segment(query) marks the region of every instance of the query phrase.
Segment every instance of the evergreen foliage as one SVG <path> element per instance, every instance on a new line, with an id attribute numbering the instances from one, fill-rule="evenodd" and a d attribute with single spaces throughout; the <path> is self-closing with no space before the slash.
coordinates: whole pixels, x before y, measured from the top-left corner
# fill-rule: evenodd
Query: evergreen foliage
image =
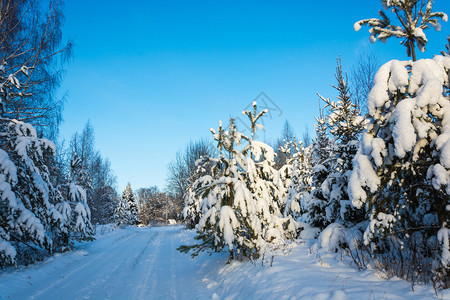
<path id="1" fill-rule="evenodd" d="M 441 275 L 448 276 L 450 257 L 449 246 L 450 162 L 450 111 L 449 84 L 450 58 L 436 55 L 434 59 L 420 60 L 416 62 L 394 60 L 382 65 L 375 78 L 375 85 L 369 96 L 368 103 L 370 122 L 361 139 L 361 144 L 354 161 L 354 169 L 350 178 L 349 193 L 355 207 L 367 207 L 370 213 L 370 223 L 364 235 L 364 242 L 377 251 L 394 251 L 394 249 L 405 249 L 406 253 L 418 246 L 420 253 L 431 260 L 438 253 L 440 264 L 439 271 Z"/>
<path id="2" fill-rule="evenodd" d="M 386 11 L 392 11 L 400 23 L 400 25 L 394 25 L 384 10 L 379 10 L 380 19 L 375 18 L 360 20 L 354 24 L 355 31 L 360 31 L 361 25 L 369 25 L 370 41 L 373 43 L 378 39 L 384 43 L 387 38 L 394 37 L 402 38 L 401 44 L 405 46 L 407 51 L 407 55 L 416 61 L 415 46 L 423 53 L 428 40 L 424 32 L 430 26 L 434 27 L 438 32 L 442 27 L 438 22 L 439 18 L 446 22 L 449 16 L 442 12 L 432 12 L 432 0 L 423 1 L 415 0 L 381 0 L 383 7 Z"/>
<path id="3" fill-rule="evenodd" d="M 337 64 L 335 77 L 338 83 L 334 88 L 338 91 L 337 101 L 333 102 L 329 98 L 325 98 L 319 95 L 322 100 L 326 103 L 325 108 L 328 108 L 330 112 L 327 118 L 328 122 L 327 126 L 333 146 L 330 156 L 331 163 L 327 177 L 321 187 L 327 201 L 325 208 L 326 221 L 332 223 L 338 221 L 347 225 L 353 225 L 363 220 L 365 211 L 353 209 L 348 196 L 347 189 L 350 174 L 353 167 L 353 159 L 359 146 L 359 141 L 361 134 L 364 129 L 364 123 L 357 105 L 352 101 L 346 75 L 343 71 L 340 56 L 337 61 Z"/>
<path id="4" fill-rule="evenodd" d="M 29 263 L 42 258 L 44 254 L 49 254 L 55 251 L 61 251 L 70 247 L 74 238 L 82 240 L 91 238 L 92 230 L 89 219 L 89 210 L 83 197 L 86 193 L 83 189 L 72 182 L 68 184 L 69 190 L 67 195 L 52 183 L 52 175 L 48 166 L 55 153 L 55 145 L 49 140 L 42 138 L 38 138 L 35 128 L 31 125 L 11 118 L 5 127 L 1 127 L 0 142 L 2 147 L 0 151 L 0 216 L 0 265 L 4 265 L 20 263 Z M 7 74 L 2 68 L 0 78 L 2 85 L 0 93 L 0 99 L 2 104 L 13 95 L 17 94 L 21 87 L 21 83 L 17 77 L 18 72 Z M 27 74 L 27 68 L 23 67 L 20 72 Z M 5 106 L 1 106 L 0 110 L 4 110 Z M 7 122 L 5 117 L 1 122 Z"/>
<path id="5" fill-rule="evenodd" d="M 284 187 L 280 174 L 274 167 L 274 150 L 265 143 L 253 140 L 256 130 L 262 128 L 258 121 L 268 110 L 257 112 L 256 102 L 252 102 L 253 111 L 242 111 L 248 116 L 252 131 L 251 139 L 239 132 L 231 119 L 229 130 L 223 131 L 221 122 L 217 131 L 211 129 L 221 155 L 217 158 L 204 157 L 199 163 L 199 172 L 205 172 L 206 168 L 210 168 L 210 175 L 204 175 L 195 181 L 189 191 L 184 211 L 185 218 L 189 219 L 197 224 L 198 238 L 202 243 L 191 246 L 183 246 L 178 249 L 186 252 L 194 248 L 194 256 L 200 251 L 207 250 L 220 251 L 226 247 L 230 253 L 230 259 L 243 257 L 256 258 L 268 248 L 269 244 L 276 245 L 283 245 L 286 239 L 296 237 L 296 228 L 292 218 L 282 216 L 282 210 L 285 205 L 283 197 Z M 236 147 L 241 145 L 242 141 L 247 141 L 247 145 L 240 150 Z M 223 150 L 228 151 L 228 157 L 223 155 Z"/>
<path id="6" fill-rule="evenodd" d="M 131 187 L 130 183 L 128 183 L 123 193 L 121 198 L 115 211 L 115 216 L 118 226 L 125 225 L 136 225 L 139 223 L 138 212 L 138 205 L 134 198 L 134 194 Z"/>
<path id="7" fill-rule="evenodd" d="M 303 198 L 301 205 L 302 209 L 304 212 L 302 220 L 313 227 L 321 228 L 325 228 L 330 222 L 327 218 L 325 209 L 327 205 L 326 190 L 323 189 L 323 185 L 330 173 L 331 161 L 332 142 L 327 133 L 327 116 L 323 115 L 323 109 L 319 109 L 320 113 L 318 119 L 316 116 L 316 137 L 311 146 L 311 191 L 309 196 Z"/>

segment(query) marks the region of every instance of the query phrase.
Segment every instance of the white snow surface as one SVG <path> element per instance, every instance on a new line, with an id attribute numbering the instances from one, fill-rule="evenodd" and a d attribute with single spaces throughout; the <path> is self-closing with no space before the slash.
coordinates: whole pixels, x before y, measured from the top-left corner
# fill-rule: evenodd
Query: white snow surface
<path id="1" fill-rule="evenodd" d="M 175 249 L 180 245 L 193 243 L 194 231 L 178 226 L 143 228 L 129 227 L 117 230 L 111 225 L 98 229 L 97 241 L 77 245 L 75 251 L 62 254 L 57 254 L 43 262 L 13 270 L 9 269 L 0 273 L 0 299 L 432 299 L 436 297 L 431 286 L 415 285 L 415 292 L 411 291 L 410 284 L 397 278 L 387 280 L 376 274 L 374 270 L 358 271 L 347 258 L 319 247 L 317 241 L 308 243 L 300 240 L 290 244 L 288 248 L 274 256 L 266 255 L 264 260 L 258 260 L 254 262 L 233 262 L 227 265 L 227 253 L 201 254 L 193 260 L 189 255 L 180 253 Z M 450 299 L 450 291 L 440 291 L 438 299 Z"/>

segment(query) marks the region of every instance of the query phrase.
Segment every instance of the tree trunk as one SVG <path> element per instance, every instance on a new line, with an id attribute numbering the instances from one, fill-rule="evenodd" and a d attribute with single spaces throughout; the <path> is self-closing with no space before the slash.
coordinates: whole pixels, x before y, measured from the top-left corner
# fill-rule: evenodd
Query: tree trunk
<path id="1" fill-rule="evenodd" d="M 411 40 L 410 45 L 411 49 L 411 53 L 413 61 L 414 62 L 416 61 L 416 57 L 415 48 L 414 40 Z"/>

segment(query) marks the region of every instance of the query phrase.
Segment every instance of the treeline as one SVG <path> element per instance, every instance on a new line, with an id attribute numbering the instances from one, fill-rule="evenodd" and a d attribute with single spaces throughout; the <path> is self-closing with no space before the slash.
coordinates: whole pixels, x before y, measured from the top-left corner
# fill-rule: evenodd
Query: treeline
<path id="1" fill-rule="evenodd" d="M 439 30 L 438 19 L 448 20 L 446 13 L 432 13 L 432 2 L 411 1 L 383 1 L 384 5 L 400 19 L 402 26 L 393 25 L 385 11 L 381 11 L 381 19 L 368 19 L 355 23 L 355 31 L 363 25 L 370 26 L 371 40 L 384 40 L 393 36 L 404 38 L 404 45 L 413 61 L 390 61 L 381 66 L 373 79 L 371 88 L 366 98 L 365 114 L 361 112 L 361 94 L 368 91 L 366 86 L 353 86 L 353 95 L 339 57 L 337 63 L 334 87 L 338 94 L 335 101 L 318 94 L 322 106 L 316 119 L 316 135 L 311 143 L 298 140 L 287 125 L 276 150 L 267 144 L 255 139 L 255 133 L 263 127 L 258 122 L 268 111 L 259 111 L 255 101 L 251 110 L 241 112 L 248 117 L 251 135 L 242 134 L 232 118 L 225 128 L 221 121 L 217 130 L 210 129 L 217 146 L 218 155 L 204 155 L 198 162 L 185 194 L 184 218 L 197 230 L 199 243 L 180 247 L 180 251 L 193 251 L 194 257 L 201 251 L 229 251 L 230 259 L 257 258 L 270 249 L 281 247 L 289 240 L 297 238 L 318 238 L 319 245 L 331 251 L 342 251 L 350 256 L 359 268 L 375 267 L 389 276 L 396 276 L 415 282 L 432 282 L 436 288 L 449 288 L 450 252 L 449 246 L 450 168 L 449 159 L 450 125 L 450 37 L 446 52 L 431 59 L 416 60 L 415 47 L 423 51 L 427 40 L 422 31 L 431 25 Z M 360 85 L 358 79 L 353 84 Z"/>
<path id="2" fill-rule="evenodd" d="M 132 225 L 141 224 L 145 226 L 154 225 L 161 225 L 168 224 L 170 220 L 182 221 L 183 217 L 182 213 L 184 205 L 184 198 L 189 188 L 198 177 L 197 170 L 196 161 L 206 156 L 216 156 L 216 150 L 210 142 L 203 140 L 190 142 L 184 149 L 178 151 L 175 158 L 168 166 L 168 175 L 166 179 L 166 185 L 162 191 L 158 186 L 153 186 L 137 189 L 134 193 L 129 183 L 119 201 L 115 215 L 115 219 L 118 224 L 125 225 Z"/>

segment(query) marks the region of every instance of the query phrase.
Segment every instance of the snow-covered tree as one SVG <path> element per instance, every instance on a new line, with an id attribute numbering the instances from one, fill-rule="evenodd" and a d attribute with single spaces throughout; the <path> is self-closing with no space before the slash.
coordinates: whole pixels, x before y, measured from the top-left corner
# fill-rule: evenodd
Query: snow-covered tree
<path id="1" fill-rule="evenodd" d="M 64 217 L 55 207 L 54 200 L 63 200 L 58 190 L 50 183 L 48 169 L 45 162 L 45 157 L 54 153 L 54 144 L 48 140 L 37 138 L 35 129 L 31 125 L 18 121 L 13 120 L 8 124 L 6 132 L 2 132 L 2 139 L 5 143 L 0 150 L 1 159 L 0 166 L 0 190 L 1 196 L 0 215 L 0 265 L 9 264 L 17 261 L 30 262 L 41 256 L 41 250 L 45 249 L 50 254 L 57 245 L 52 242 L 63 234 L 68 234 L 68 228 Z"/>
<path id="2" fill-rule="evenodd" d="M 352 161 L 356 153 L 359 146 L 359 139 L 361 134 L 364 129 L 364 118 L 360 116 L 360 112 L 357 106 L 352 100 L 346 74 L 342 71 L 342 65 L 340 57 L 338 57 L 335 77 L 337 81 L 337 86 L 331 85 L 338 91 L 337 102 L 332 101 L 319 95 L 320 98 L 325 102 L 325 106 L 330 112 L 327 119 L 327 126 L 333 146 L 333 150 L 330 154 L 330 164 L 329 173 L 326 178 L 321 187 L 327 203 L 325 205 L 326 223 L 332 223 L 337 221 L 351 225 L 362 221 L 364 214 L 364 210 L 356 210 L 351 204 L 347 190 L 350 175 L 353 168 Z"/>
<path id="3" fill-rule="evenodd" d="M 220 122 L 219 131 L 211 130 L 214 138 L 218 143 L 219 150 L 228 152 L 228 157 L 221 155 L 217 158 L 204 157 L 199 163 L 199 172 L 204 172 L 206 168 L 210 168 L 210 172 L 200 177 L 193 184 L 189 192 L 184 211 L 185 217 L 197 222 L 198 238 L 202 244 L 181 247 L 180 250 L 185 251 L 196 248 L 196 252 L 208 249 L 218 251 L 228 247 L 230 258 L 246 257 L 256 258 L 264 251 L 269 244 L 283 244 L 287 238 L 295 237 L 296 231 L 295 224 L 291 217 L 283 218 L 280 207 L 284 200 L 282 196 L 284 187 L 279 173 L 274 167 L 274 151 L 268 144 L 253 140 L 257 128 L 262 129 L 258 121 L 268 110 L 257 112 L 256 102 L 253 102 L 253 111 L 242 112 L 249 117 L 252 131 L 252 139 L 237 131 L 234 122 L 230 122 L 229 131 L 224 131 Z M 249 143 L 240 150 L 236 149 L 244 139 Z"/>
<path id="4" fill-rule="evenodd" d="M 297 219 L 306 212 L 302 208 L 302 203 L 308 202 L 304 198 L 308 198 L 311 191 L 312 180 L 311 159 L 311 147 L 304 147 L 302 140 L 298 142 L 294 141 L 289 147 L 295 149 L 291 159 L 286 162 L 288 163 L 279 170 L 285 184 L 286 190 L 286 205 L 284 211 L 284 216 L 291 216 L 295 219 Z"/>
<path id="5" fill-rule="evenodd" d="M 5 117 L 4 112 L 5 107 L 4 103 L 19 93 L 21 84 L 18 78 L 20 74 L 27 75 L 28 69 L 24 67 L 17 71 L 8 75 L 4 68 L 0 68 L 0 112 L 3 116 L 0 120 L 2 124 L 0 132 L 0 195 L 0 265 L 10 264 L 18 262 L 31 262 L 41 257 L 44 251 L 51 253 L 61 247 L 67 245 L 70 229 L 67 220 L 69 216 L 59 212 L 55 206 L 64 206 L 65 202 L 60 192 L 52 183 L 49 169 L 47 165 L 49 160 L 55 153 L 55 145 L 49 140 L 37 137 L 37 133 L 33 125 Z"/>
<path id="6" fill-rule="evenodd" d="M 301 209 L 304 213 L 301 220 L 314 227 L 320 228 L 324 228 L 331 222 L 327 221 L 326 213 L 327 197 L 326 199 L 327 191 L 323 189 L 327 187 L 324 183 L 330 173 L 332 148 L 332 142 L 328 136 L 327 127 L 327 116 L 323 115 L 323 110 L 319 108 L 319 118 L 316 117 L 317 124 L 315 124 L 316 128 L 316 137 L 311 146 L 311 190 L 310 194 L 302 199 L 301 204 Z"/>
<path id="7" fill-rule="evenodd" d="M 358 21 L 354 24 L 355 31 L 359 31 L 362 25 L 369 25 L 370 39 L 372 43 L 378 39 L 384 43 L 387 38 L 394 37 L 402 38 L 401 44 L 405 46 L 407 50 L 407 55 L 415 61 L 416 59 L 415 46 L 423 53 L 425 50 L 425 46 L 428 41 L 426 36 L 424 30 L 432 26 L 438 31 L 442 28 L 438 21 L 440 18 L 447 23 L 448 18 L 446 14 L 442 12 L 432 12 L 432 0 L 423 1 L 415 0 L 381 0 L 383 7 L 386 11 L 391 11 L 398 20 L 400 24 L 395 26 L 384 10 L 379 10 L 380 19 L 376 18 L 365 19 Z"/>
<path id="8" fill-rule="evenodd" d="M 445 56 L 450 56 L 450 34 L 447 38 L 446 51 L 441 51 L 442 55 Z"/>
<path id="9" fill-rule="evenodd" d="M 394 60 L 382 65 L 375 78 L 375 85 L 368 97 L 368 106 L 370 122 L 362 137 L 360 147 L 354 159 L 354 169 L 351 175 L 349 187 L 350 198 L 356 207 L 366 206 L 370 212 L 370 223 L 364 235 L 364 241 L 380 251 L 387 250 L 385 241 L 393 241 L 397 236 L 403 245 L 401 249 L 409 249 L 412 242 L 421 247 L 421 254 L 432 258 L 437 252 L 441 262 L 440 270 L 448 275 L 450 260 L 449 244 L 450 170 L 450 109 L 449 84 L 450 57 L 437 56 L 433 59 L 425 59 L 414 62 Z"/>
<path id="10" fill-rule="evenodd" d="M 79 169 L 82 175 L 77 180 L 78 184 L 86 191 L 87 202 L 91 210 L 91 218 L 93 223 L 106 223 L 112 221 L 117 198 L 117 192 L 115 191 L 116 179 L 110 166 L 110 162 L 102 157 L 99 151 L 95 150 L 95 136 L 94 129 L 89 120 L 81 132 L 77 132 L 73 134 L 69 144 L 68 153 L 67 164 L 70 164 L 75 156 L 79 159 Z"/>
<path id="11" fill-rule="evenodd" d="M 128 183 L 123 193 L 121 198 L 115 211 L 115 216 L 118 225 L 135 225 L 139 223 L 138 214 L 138 206 L 136 200 L 135 202 L 134 194 L 131 187 L 130 183 Z"/>
<path id="12" fill-rule="evenodd" d="M 87 203 L 86 189 L 79 183 L 85 182 L 85 179 L 88 175 L 84 169 L 82 163 L 81 158 L 75 154 L 71 162 L 71 172 L 69 181 L 66 185 L 67 193 L 67 198 L 71 206 L 72 214 L 70 221 L 71 230 L 73 233 L 75 238 L 79 240 L 93 239 L 94 231 L 91 222 L 91 213 Z M 62 211 L 66 211 L 65 207 Z"/>
<path id="13" fill-rule="evenodd" d="M 282 132 L 281 133 L 281 137 L 276 141 L 274 145 L 274 149 L 276 149 L 275 164 L 276 169 L 279 169 L 284 166 L 288 164 L 289 161 L 291 161 L 294 154 L 295 149 L 294 142 L 296 139 L 293 129 L 287 120 L 286 120 L 283 126 Z"/>

